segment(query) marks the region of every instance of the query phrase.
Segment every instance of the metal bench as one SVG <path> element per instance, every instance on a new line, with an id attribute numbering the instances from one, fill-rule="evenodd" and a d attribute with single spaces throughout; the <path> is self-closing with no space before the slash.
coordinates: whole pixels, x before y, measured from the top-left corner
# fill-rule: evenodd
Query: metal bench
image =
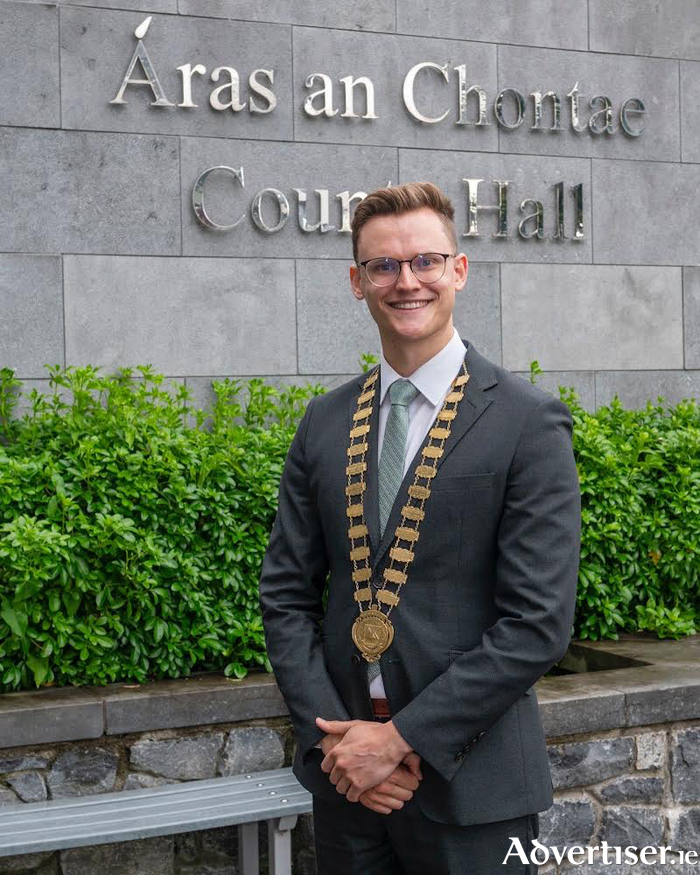
<path id="1" fill-rule="evenodd" d="M 239 871 L 244 875 L 259 875 L 258 821 L 265 820 L 268 825 L 270 875 L 291 875 L 291 830 L 296 824 L 298 815 L 312 811 L 312 795 L 301 786 L 289 768 L 249 774 L 186 782 L 157 787 L 0 807 L 0 857 L 147 838 L 233 825 L 238 825 Z"/>

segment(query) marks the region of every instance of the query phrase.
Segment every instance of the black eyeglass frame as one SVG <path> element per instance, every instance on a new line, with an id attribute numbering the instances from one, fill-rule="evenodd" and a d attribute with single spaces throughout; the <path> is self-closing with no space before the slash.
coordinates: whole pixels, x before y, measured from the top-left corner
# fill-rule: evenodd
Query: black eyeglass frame
<path id="1" fill-rule="evenodd" d="M 404 259 L 402 260 L 381 256 L 363 261 L 358 263 L 359 266 L 364 267 L 367 278 L 372 284 L 378 287 L 387 287 L 397 280 L 401 272 L 401 264 L 408 263 L 412 273 L 422 282 L 426 282 L 417 275 L 412 266 L 413 261 L 418 258 L 433 255 L 439 255 L 445 259 L 442 273 L 435 279 L 427 282 L 435 282 L 441 279 L 445 271 L 448 257 L 456 257 L 456 254 L 449 253 L 429 252 L 416 254 L 412 259 Z M 366 265 L 373 261 L 382 261 L 380 260 L 393 261 L 399 265 L 399 271 L 392 283 L 380 284 L 373 281 L 370 277 Z"/>

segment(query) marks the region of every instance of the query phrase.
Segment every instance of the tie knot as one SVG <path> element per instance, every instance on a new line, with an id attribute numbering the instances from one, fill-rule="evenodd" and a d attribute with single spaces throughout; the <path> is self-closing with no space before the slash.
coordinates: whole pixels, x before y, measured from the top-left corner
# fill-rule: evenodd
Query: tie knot
<path id="1" fill-rule="evenodd" d="M 401 379 L 392 383 L 389 389 L 390 398 L 392 406 L 396 405 L 401 406 L 409 406 L 418 393 L 418 389 L 407 379 Z"/>

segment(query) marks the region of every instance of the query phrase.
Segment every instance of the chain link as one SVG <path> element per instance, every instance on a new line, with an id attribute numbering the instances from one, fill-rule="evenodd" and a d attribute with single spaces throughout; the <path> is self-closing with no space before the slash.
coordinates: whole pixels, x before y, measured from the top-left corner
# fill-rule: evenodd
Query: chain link
<path id="1" fill-rule="evenodd" d="M 389 552 L 390 562 L 384 569 L 381 587 L 372 577 L 368 531 L 364 514 L 364 494 L 366 489 L 367 453 L 369 446 L 370 420 L 379 372 L 379 365 L 364 382 L 353 417 L 348 454 L 346 497 L 348 501 L 347 512 L 349 525 L 350 555 L 353 570 L 352 577 L 355 584 L 354 598 L 358 602 L 360 614 L 371 609 L 380 611 L 387 619 L 400 600 L 398 593 L 407 580 L 409 567 L 415 555 L 415 547 L 419 539 L 420 525 L 425 516 L 425 507 L 431 493 L 431 483 L 437 472 L 437 465 L 443 454 L 469 375 L 464 361 L 461 372 L 452 382 L 442 407 L 428 433 L 428 443 L 422 448 L 421 459 L 415 469 L 413 483 L 408 489 L 408 499 L 401 512 L 401 520 L 395 531 L 394 542 Z M 373 586 L 377 589 L 377 605 L 373 605 Z M 381 604 L 387 605 L 386 613 L 381 611 Z M 395 592 L 389 589 L 388 584 L 395 585 Z"/>

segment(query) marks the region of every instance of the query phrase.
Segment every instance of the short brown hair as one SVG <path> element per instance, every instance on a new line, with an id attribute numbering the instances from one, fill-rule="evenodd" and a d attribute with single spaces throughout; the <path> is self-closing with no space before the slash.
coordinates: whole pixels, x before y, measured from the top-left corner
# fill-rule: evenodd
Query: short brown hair
<path id="1" fill-rule="evenodd" d="M 424 181 L 408 183 L 378 189 L 367 195 L 356 207 L 351 224 L 352 236 L 353 258 L 357 263 L 359 233 L 364 224 L 372 218 L 381 215 L 398 215 L 424 208 L 430 208 L 440 217 L 455 250 L 458 246 L 456 229 L 454 223 L 454 208 L 449 198 L 433 183 Z"/>

